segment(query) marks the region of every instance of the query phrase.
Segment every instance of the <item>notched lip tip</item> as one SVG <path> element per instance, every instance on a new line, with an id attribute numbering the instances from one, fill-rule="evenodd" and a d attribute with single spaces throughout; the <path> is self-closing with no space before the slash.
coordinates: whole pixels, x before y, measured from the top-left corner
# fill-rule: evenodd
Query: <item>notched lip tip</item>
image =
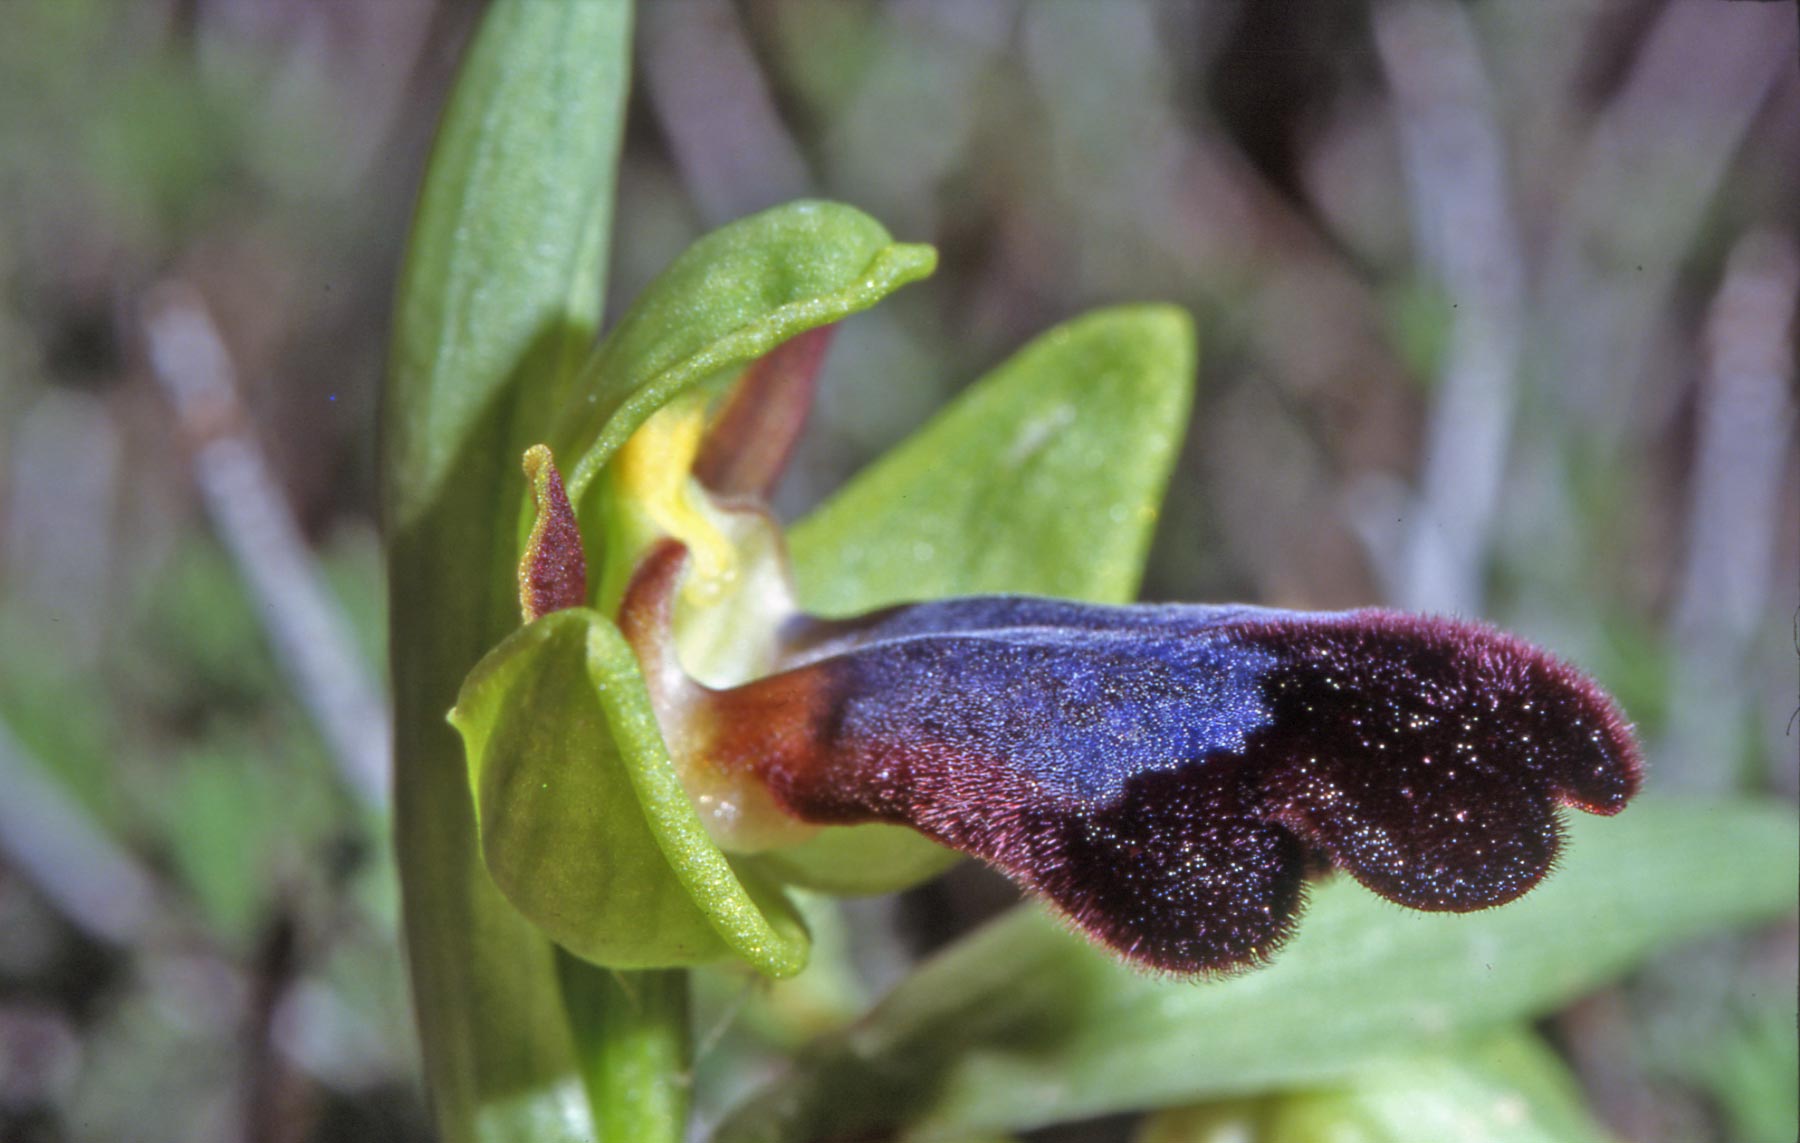
<path id="1" fill-rule="evenodd" d="M 1598 792 L 1565 781 L 1552 787 L 1557 804 L 1601 816 L 1614 816 L 1641 790 L 1646 761 L 1633 724 L 1616 698 L 1586 672 L 1554 652 L 1485 621 L 1438 615 L 1418 615 L 1381 609 L 1369 609 L 1355 614 L 1376 619 L 1376 625 L 1415 633 L 1422 632 L 1456 643 L 1479 657 L 1493 657 L 1486 665 L 1492 671 L 1509 662 L 1529 673 L 1527 678 L 1514 685 L 1536 686 L 1530 675 L 1538 675 L 1572 694 L 1581 712 L 1598 727 L 1600 738 L 1595 744 L 1600 754 L 1609 788 Z"/>
<path id="2" fill-rule="evenodd" d="M 1600 740 L 1595 745 L 1600 755 L 1604 776 L 1612 785 L 1595 797 L 1571 786 L 1560 787 L 1557 791 L 1560 803 L 1586 812 L 1604 816 L 1615 816 L 1641 791 L 1646 771 L 1646 759 L 1634 725 L 1615 698 L 1584 672 L 1551 657 L 1553 664 L 1560 669 L 1563 681 L 1573 687 L 1599 729 Z"/>

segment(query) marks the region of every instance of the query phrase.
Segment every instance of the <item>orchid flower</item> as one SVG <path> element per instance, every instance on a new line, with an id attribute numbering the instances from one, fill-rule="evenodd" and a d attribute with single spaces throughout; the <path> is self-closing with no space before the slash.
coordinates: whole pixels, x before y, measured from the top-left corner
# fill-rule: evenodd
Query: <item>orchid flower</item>
<path id="1" fill-rule="evenodd" d="M 798 431 L 795 395 L 767 378 L 785 371 L 768 366 L 748 377 L 718 420 L 708 461 L 700 465 L 704 403 L 690 400 L 660 412 L 634 436 L 617 463 L 652 521 L 620 595 L 618 627 L 632 648 L 673 767 L 713 841 L 740 860 L 801 845 L 824 829 L 875 822 L 900 826 L 996 867 L 1096 941 L 1149 968 L 1186 974 L 1234 971 L 1268 959 L 1297 924 L 1309 879 L 1340 869 L 1383 897 L 1418 910 L 1465 911 L 1503 904 L 1526 892 L 1552 869 L 1560 842 L 1559 806 L 1612 815 L 1639 786 L 1638 749 L 1618 708 L 1591 680 L 1537 647 L 1480 624 L 1380 610 L 1300 612 L 1239 605 L 1100 605 L 1008 594 L 926 601 L 849 618 L 815 619 L 795 606 L 779 530 L 755 496 L 780 472 L 768 439 Z M 521 600 L 527 620 L 586 602 L 581 542 L 569 502 L 545 449 L 527 456 L 539 515 L 521 572 Z M 797 376 L 809 387 L 819 346 L 806 343 Z M 733 458 L 733 438 L 758 442 L 757 456 Z M 698 466 L 732 494 L 722 496 L 691 475 Z M 768 417 L 743 413 L 744 401 L 769 401 Z"/>

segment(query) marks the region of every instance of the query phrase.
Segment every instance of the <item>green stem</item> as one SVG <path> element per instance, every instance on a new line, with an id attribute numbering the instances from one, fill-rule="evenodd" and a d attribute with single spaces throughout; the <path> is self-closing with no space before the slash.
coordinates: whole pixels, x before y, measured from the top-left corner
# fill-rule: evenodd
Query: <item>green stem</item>
<path id="1" fill-rule="evenodd" d="M 382 433 L 384 528 L 388 543 L 395 720 L 395 826 L 408 954 L 425 1074 L 440 1136 L 448 1143 L 581 1143 L 592 1136 L 559 984 L 553 945 L 502 898 L 483 865 L 461 743 L 444 720 L 465 673 L 518 623 L 515 570 L 524 497 L 517 466 L 522 450 L 539 440 L 598 324 L 630 55 L 630 4 L 494 0 L 471 42 L 437 136 L 415 217 L 398 299 Z"/>
<path id="2" fill-rule="evenodd" d="M 565 1007 L 576 1044 L 579 1065 L 596 1118 L 597 1143 L 682 1143 L 691 1088 L 691 1039 L 688 973 L 678 969 L 617 972 L 601 969 L 559 951 L 558 962 Z"/>

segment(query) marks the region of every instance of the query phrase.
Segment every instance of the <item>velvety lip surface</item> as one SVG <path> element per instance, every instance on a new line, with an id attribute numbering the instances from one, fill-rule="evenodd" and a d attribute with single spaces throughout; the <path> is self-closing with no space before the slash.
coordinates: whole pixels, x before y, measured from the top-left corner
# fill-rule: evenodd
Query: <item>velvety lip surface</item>
<path id="1" fill-rule="evenodd" d="M 757 776 L 785 811 L 809 823 L 898 822 L 998 866 L 1094 937 L 1144 964 L 1175 972 L 1228 971 L 1264 960 L 1294 927 L 1308 875 L 1339 867 L 1379 894 L 1416 909 L 1464 911 L 1504 903 L 1522 894 L 1550 871 L 1560 840 L 1559 804 L 1610 815 L 1637 790 L 1640 765 L 1634 739 L 1614 703 L 1587 678 L 1536 647 L 1482 625 L 1376 610 L 1309 614 L 1248 607 L 1174 606 L 1105 607 L 1022 597 L 988 597 L 911 605 L 848 621 L 799 621 L 792 631 L 796 667 L 734 689 L 705 692 L 700 740 L 712 766 Z"/>

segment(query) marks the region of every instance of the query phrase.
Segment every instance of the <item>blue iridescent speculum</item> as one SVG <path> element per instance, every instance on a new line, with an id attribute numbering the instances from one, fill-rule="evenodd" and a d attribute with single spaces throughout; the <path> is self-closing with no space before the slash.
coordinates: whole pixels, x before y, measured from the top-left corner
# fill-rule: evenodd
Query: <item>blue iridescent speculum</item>
<path id="1" fill-rule="evenodd" d="M 1378 894 L 1415 909 L 1465 911 L 1512 901 L 1549 872 L 1560 842 L 1559 806 L 1608 815 L 1622 808 L 1639 784 L 1638 749 L 1618 708 L 1591 680 L 1537 648 L 1484 625 L 1370 609 L 1331 614 L 1203 605 L 1102 606 L 1010 595 L 904 605 L 850 620 L 817 620 L 796 611 L 781 574 L 737 574 L 736 582 L 769 584 L 749 609 L 756 651 L 700 681 L 690 675 L 679 620 L 704 609 L 703 567 L 743 557 L 717 554 L 723 537 L 785 570 L 776 529 L 755 502 L 780 462 L 738 464 L 713 440 L 703 469 L 736 474 L 723 500 L 690 481 L 667 537 L 648 545 L 623 592 L 618 622 L 638 653 L 671 755 L 721 847 L 744 854 L 794 844 L 821 827 L 870 822 L 898 823 L 999 868 L 1100 942 L 1143 965 L 1183 974 L 1234 970 L 1265 960 L 1294 928 L 1309 877 L 1340 868 Z"/>

